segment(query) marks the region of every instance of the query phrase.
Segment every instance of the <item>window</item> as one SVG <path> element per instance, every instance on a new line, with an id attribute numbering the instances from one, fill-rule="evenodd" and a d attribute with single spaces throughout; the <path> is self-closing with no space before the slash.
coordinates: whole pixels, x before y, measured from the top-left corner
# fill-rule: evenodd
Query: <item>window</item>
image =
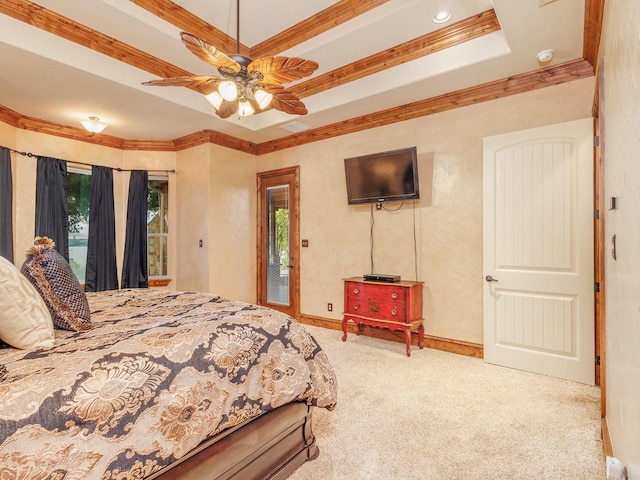
<path id="1" fill-rule="evenodd" d="M 168 216 L 168 178 L 164 177 L 149 177 L 148 188 L 148 208 L 147 223 L 149 278 L 167 277 L 168 273 L 168 237 L 169 233 Z"/>
<path id="2" fill-rule="evenodd" d="M 67 191 L 69 235 L 69 263 L 73 272 L 80 282 L 84 284 L 85 280 L 88 242 L 88 230 L 91 174 L 89 170 L 73 169 L 69 169 L 67 173 Z"/>
<path id="3" fill-rule="evenodd" d="M 81 283 L 85 282 L 88 239 L 88 232 L 91 174 L 90 170 L 74 169 L 69 169 L 67 175 L 67 197 L 69 213 L 69 262 L 73 272 Z M 147 231 L 149 278 L 163 278 L 168 276 L 168 177 L 149 177 L 148 192 Z"/>

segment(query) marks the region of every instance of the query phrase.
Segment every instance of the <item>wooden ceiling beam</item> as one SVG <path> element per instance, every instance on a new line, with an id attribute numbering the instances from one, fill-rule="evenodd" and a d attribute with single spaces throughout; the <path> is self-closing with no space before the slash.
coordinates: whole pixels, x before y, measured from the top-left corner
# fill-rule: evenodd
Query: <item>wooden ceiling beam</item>
<path id="1" fill-rule="evenodd" d="M 401 106 L 339 122 L 286 137 L 281 139 L 265 142 L 258 145 L 257 156 L 304 144 L 404 121 L 453 109 L 471 105 L 570 81 L 593 76 L 594 72 L 591 64 L 584 59 L 580 59 L 491 82 Z"/>
<path id="2" fill-rule="evenodd" d="M 203 144 L 210 143 L 255 155 L 257 151 L 258 145 L 248 141 L 212 130 L 202 130 L 177 139 L 175 141 L 176 150 L 182 150 Z"/>
<path id="3" fill-rule="evenodd" d="M 251 58 L 260 58 L 264 56 L 274 56 L 329 30 L 385 3 L 390 0 L 370 0 L 366 2 L 359 0 L 341 0 L 341 1 L 264 41 L 252 47 L 240 43 L 240 53 Z M 204 40 L 208 43 L 226 53 L 237 53 L 237 38 L 228 35 L 170 0 L 129 0 L 133 3 L 173 25 Z"/>
<path id="4" fill-rule="evenodd" d="M 500 26 L 495 11 L 492 9 L 438 30 L 385 50 L 292 86 L 287 88 L 301 99 L 394 67 L 425 56 L 500 30 Z"/>
<path id="5" fill-rule="evenodd" d="M 133 3 L 173 25 L 204 40 L 208 43 L 226 53 L 237 53 L 237 40 L 216 28 L 182 7 L 170 0 L 129 0 Z M 249 48 L 241 44 L 240 51 L 241 55 L 249 56 L 250 53 Z"/>
<path id="6" fill-rule="evenodd" d="M 598 60 L 598 54 L 601 37 L 602 22 L 604 15 L 604 6 L 605 0 L 585 0 L 585 17 L 584 24 L 583 47 L 583 57 L 595 67 Z"/>
<path id="7" fill-rule="evenodd" d="M 126 44 L 114 38 L 87 27 L 59 14 L 27 0 L 1 0 L 0 5 L 0 12 L 6 15 L 33 26 L 66 39 L 82 46 L 86 47 L 135 67 L 163 78 L 187 75 L 192 75 L 191 73 Z"/>
<path id="8" fill-rule="evenodd" d="M 310 39 L 322 34 L 373 9 L 374 9 L 390 0 L 369 0 L 365 2 L 361 0 L 341 0 L 313 16 L 254 46 L 250 50 L 250 58 L 260 58 L 266 56 L 274 56 Z"/>

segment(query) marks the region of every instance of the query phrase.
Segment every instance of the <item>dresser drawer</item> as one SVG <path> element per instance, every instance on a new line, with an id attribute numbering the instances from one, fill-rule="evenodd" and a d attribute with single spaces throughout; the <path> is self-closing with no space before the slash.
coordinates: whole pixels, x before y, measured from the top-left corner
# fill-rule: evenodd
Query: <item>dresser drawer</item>
<path id="1" fill-rule="evenodd" d="M 349 298 L 371 301 L 378 303 L 387 303 L 389 304 L 406 303 L 407 289 L 400 286 L 392 285 L 369 284 L 353 282 L 346 282 L 346 293 Z"/>
<path id="2" fill-rule="evenodd" d="M 372 297 L 361 296 L 359 297 L 349 297 L 346 305 L 345 313 L 372 318 L 404 322 L 407 321 L 406 310 L 406 305 L 403 303 L 387 303 L 378 301 Z"/>

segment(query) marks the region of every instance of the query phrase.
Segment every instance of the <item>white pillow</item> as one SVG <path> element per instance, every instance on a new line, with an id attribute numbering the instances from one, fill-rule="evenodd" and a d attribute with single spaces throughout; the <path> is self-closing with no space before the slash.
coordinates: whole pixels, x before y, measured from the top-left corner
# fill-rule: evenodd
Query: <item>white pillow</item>
<path id="1" fill-rule="evenodd" d="M 13 347 L 21 349 L 48 348 L 53 346 L 55 342 L 53 324 L 51 315 L 41 296 L 34 287 L 13 263 L 0 256 L 0 339 Z"/>

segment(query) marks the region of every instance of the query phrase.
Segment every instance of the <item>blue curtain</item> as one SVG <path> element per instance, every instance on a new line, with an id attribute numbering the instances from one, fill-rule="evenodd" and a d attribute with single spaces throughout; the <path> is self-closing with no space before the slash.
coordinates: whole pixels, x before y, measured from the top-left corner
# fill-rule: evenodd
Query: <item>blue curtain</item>
<path id="1" fill-rule="evenodd" d="M 118 281 L 116 261 L 116 246 L 113 180 L 113 174 L 112 169 L 107 167 L 93 166 L 91 178 L 89 224 L 87 260 L 85 282 L 85 291 L 92 292 L 118 289 Z"/>
<path id="2" fill-rule="evenodd" d="M 67 166 L 66 161 L 53 158 L 37 156 L 36 188 L 35 223 L 35 236 L 47 236 L 55 242 L 56 250 L 69 262 L 68 231 L 68 208 L 66 191 L 67 183 Z"/>
<path id="3" fill-rule="evenodd" d="M 10 152 L 8 148 L 0 146 L 0 255 L 10 261 L 14 261 L 13 245 L 12 202 L 12 174 Z"/>
<path id="4" fill-rule="evenodd" d="M 121 288 L 148 288 L 148 267 L 147 222 L 148 200 L 148 171 L 131 171 L 128 199 L 127 222 Z"/>

